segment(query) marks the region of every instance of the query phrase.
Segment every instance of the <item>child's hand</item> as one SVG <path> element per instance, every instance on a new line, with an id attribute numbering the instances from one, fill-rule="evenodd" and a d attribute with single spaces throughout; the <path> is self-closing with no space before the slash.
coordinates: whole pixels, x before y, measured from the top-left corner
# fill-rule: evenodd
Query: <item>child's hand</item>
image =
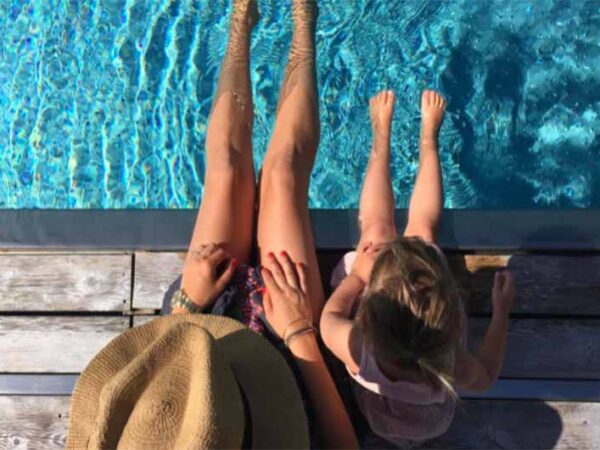
<path id="1" fill-rule="evenodd" d="M 512 273 L 507 270 L 497 271 L 494 278 L 494 283 L 492 293 L 493 313 L 508 316 L 509 314 L 515 298 L 515 292 L 514 279 Z"/>
<path id="2" fill-rule="evenodd" d="M 381 244 L 375 245 L 371 242 L 366 242 L 357 249 L 357 256 L 352 268 L 351 274 L 357 276 L 366 286 L 369 282 L 374 262 L 381 247 Z"/>

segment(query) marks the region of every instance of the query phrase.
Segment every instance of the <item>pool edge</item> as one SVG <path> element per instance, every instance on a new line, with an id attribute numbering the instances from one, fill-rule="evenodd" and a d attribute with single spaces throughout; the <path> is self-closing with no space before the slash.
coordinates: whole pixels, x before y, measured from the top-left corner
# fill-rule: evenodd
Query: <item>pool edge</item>
<path id="1" fill-rule="evenodd" d="M 122 249 L 168 251 L 183 250 L 187 247 L 196 216 L 196 210 L 0 210 L 0 249 Z M 445 210 L 440 228 L 439 242 L 442 247 L 449 250 L 537 250 L 592 251 L 600 250 L 600 210 L 516 210 L 494 211 L 468 210 Z M 358 239 L 357 210 L 310 210 L 316 245 L 320 249 L 346 249 L 355 245 Z M 407 215 L 407 210 L 396 210 L 396 220 L 399 228 L 403 228 Z"/>

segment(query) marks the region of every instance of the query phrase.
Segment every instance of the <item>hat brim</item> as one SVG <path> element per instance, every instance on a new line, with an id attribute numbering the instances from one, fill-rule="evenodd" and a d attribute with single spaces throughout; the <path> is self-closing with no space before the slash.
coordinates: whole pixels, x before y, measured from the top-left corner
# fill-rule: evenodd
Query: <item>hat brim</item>
<path id="1" fill-rule="evenodd" d="M 100 392 L 106 383 L 152 342 L 178 322 L 191 322 L 202 327 L 212 335 L 230 365 L 247 402 L 252 429 L 252 448 L 310 448 L 307 418 L 300 392 L 291 369 L 279 351 L 265 339 L 235 320 L 226 317 L 200 314 L 188 314 L 162 317 L 140 326 L 126 331 L 111 342 L 96 355 L 81 374 L 73 392 L 67 444 L 67 448 L 86 448 L 98 409 Z"/>

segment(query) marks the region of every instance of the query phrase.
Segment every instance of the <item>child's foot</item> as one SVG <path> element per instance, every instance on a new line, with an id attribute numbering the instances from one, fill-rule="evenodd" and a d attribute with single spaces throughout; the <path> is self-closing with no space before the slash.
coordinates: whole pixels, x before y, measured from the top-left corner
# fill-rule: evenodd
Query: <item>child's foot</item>
<path id="1" fill-rule="evenodd" d="M 393 116 L 395 96 L 393 91 L 387 90 L 377 94 L 370 99 L 370 116 L 373 132 L 373 136 L 383 138 L 389 139 L 391 132 L 392 116 Z"/>
<path id="2" fill-rule="evenodd" d="M 421 115 L 422 119 L 421 136 L 422 139 L 437 139 L 440 127 L 443 121 L 446 104 L 445 99 L 437 92 L 430 90 L 425 90 L 422 95 L 421 104 Z"/>
<path id="3" fill-rule="evenodd" d="M 255 26 L 259 19 L 259 13 L 257 5 L 256 0 L 233 0 L 234 7 L 233 18 L 241 20 L 246 26 L 247 24 L 251 30 Z"/>

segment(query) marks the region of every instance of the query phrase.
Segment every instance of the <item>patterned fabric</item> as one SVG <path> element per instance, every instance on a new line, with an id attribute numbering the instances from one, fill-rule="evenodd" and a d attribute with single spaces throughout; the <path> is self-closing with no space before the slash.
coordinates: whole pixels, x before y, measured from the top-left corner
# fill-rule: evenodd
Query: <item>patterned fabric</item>
<path id="1" fill-rule="evenodd" d="M 266 320 L 262 304 L 262 294 L 261 290 L 264 286 L 259 269 L 246 265 L 240 265 L 236 270 L 233 278 L 225 289 L 219 296 L 211 309 L 210 314 L 223 315 L 233 318 L 243 323 L 255 332 L 264 336 L 275 337 Z"/>

